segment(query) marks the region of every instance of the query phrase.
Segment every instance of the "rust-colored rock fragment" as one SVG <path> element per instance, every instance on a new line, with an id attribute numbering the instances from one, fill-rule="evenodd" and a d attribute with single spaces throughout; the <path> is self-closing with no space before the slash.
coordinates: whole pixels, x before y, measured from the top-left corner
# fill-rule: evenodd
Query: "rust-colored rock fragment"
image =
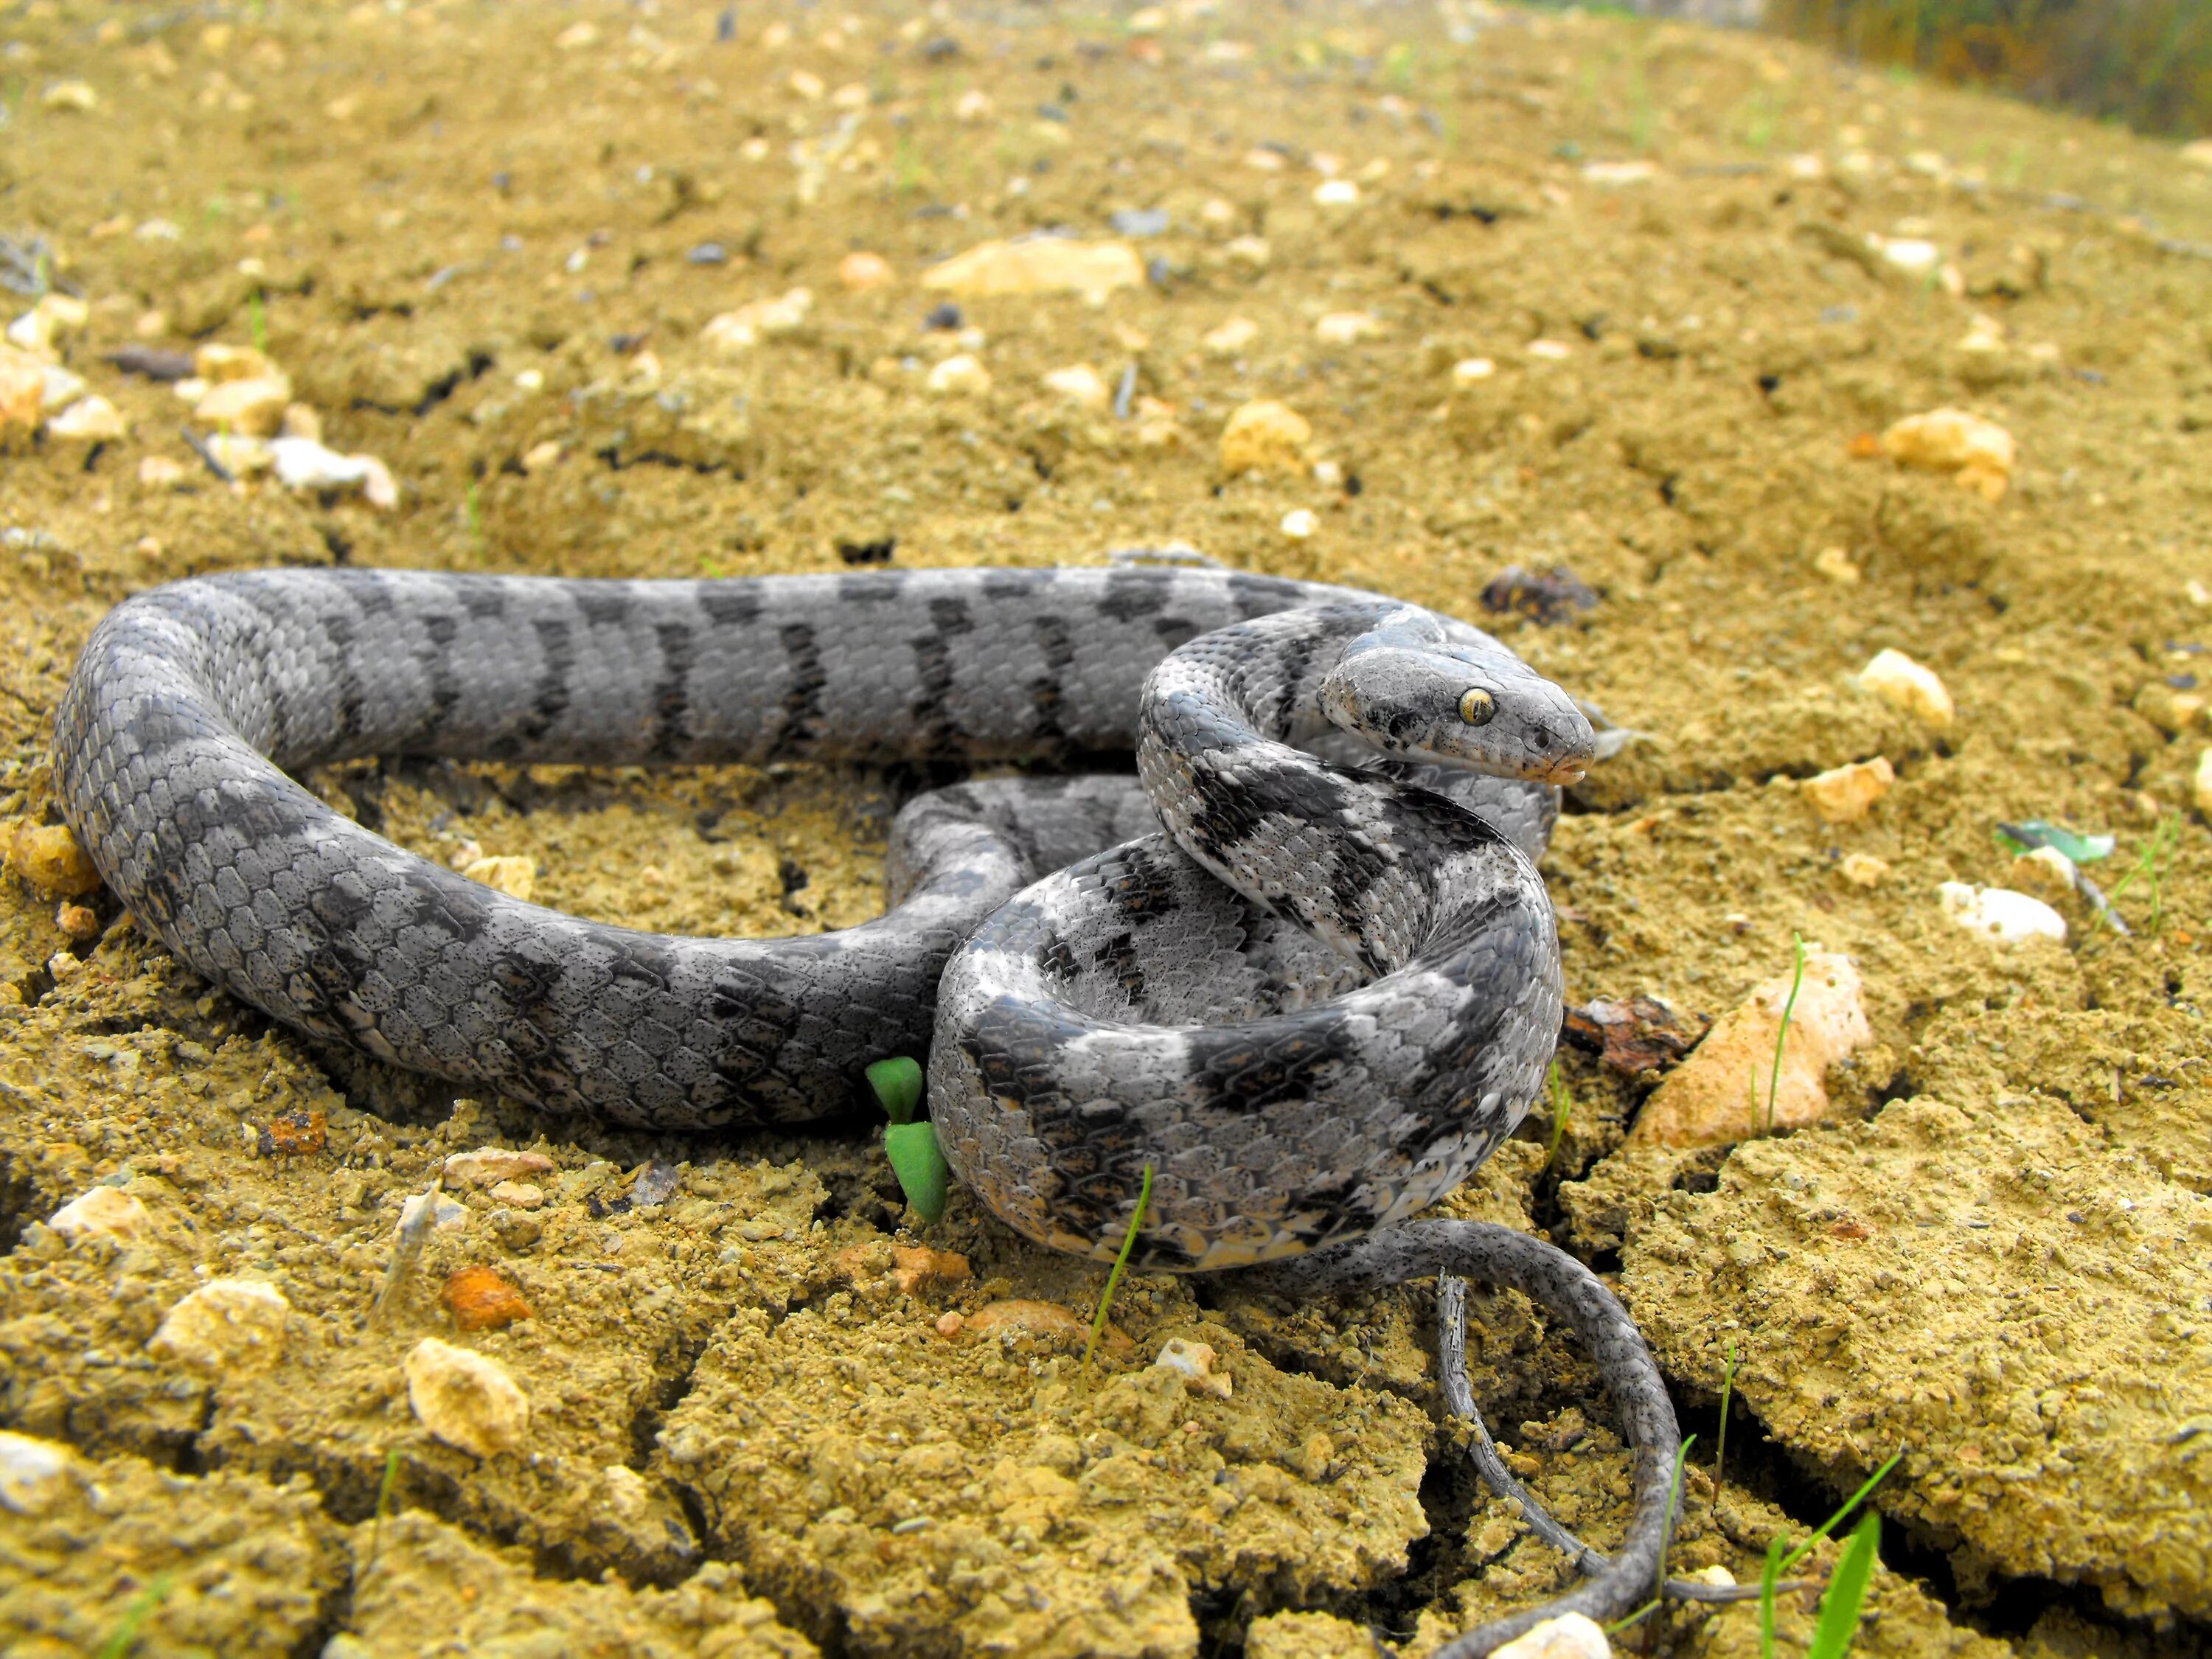
<path id="1" fill-rule="evenodd" d="M 441 1301 L 453 1314 L 457 1327 L 463 1331 L 503 1328 L 514 1322 L 533 1316 L 533 1311 L 518 1290 L 493 1267 L 473 1266 L 459 1270 L 448 1278 L 441 1293 Z"/>

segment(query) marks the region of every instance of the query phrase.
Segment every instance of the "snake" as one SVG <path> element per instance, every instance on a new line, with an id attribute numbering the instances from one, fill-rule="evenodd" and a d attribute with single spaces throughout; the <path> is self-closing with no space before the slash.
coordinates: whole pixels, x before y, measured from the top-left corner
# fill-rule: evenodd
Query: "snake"
<path id="1" fill-rule="evenodd" d="M 1500 1227 L 1413 1219 L 1494 1151 L 1539 1092 L 1560 1025 L 1561 973 L 1553 915 L 1534 860 L 1594 737 L 1573 699 L 1472 624 L 1382 595 L 1136 551 L 1098 567 L 906 569 L 690 580 L 614 580 L 337 568 L 249 570 L 188 578 L 126 598 L 94 629 L 56 711 L 53 778 L 60 812 L 119 902 L 178 958 L 241 1000 L 309 1036 L 542 1109 L 659 1131 L 804 1122 L 852 1111 L 871 1062 L 927 1053 L 931 1117 L 951 1169 L 1013 1229 L 1048 1247 L 1175 1272 L 1240 1270 L 1255 1288 L 1296 1296 L 1458 1273 L 1523 1290 L 1573 1328 L 1595 1358 L 1636 1449 L 1636 1506 L 1626 1547 L 1559 1602 L 1478 1628 L 1446 1650 L 1470 1659 L 1560 1608 L 1619 1613 L 1648 1592 L 1674 1508 L 1666 1478 L 1680 1437 L 1662 1379 L 1627 1313 L 1590 1272 L 1541 1239 Z M 515 763 L 960 765 L 979 775 L 908 801 L 890 827 L 884 916 L 844 930 L 770 939 L 672 937 L 592 922 L 524 902 L 405 851 L 340 811 L 293 775 L 316 765 L 391 756 Z"/>

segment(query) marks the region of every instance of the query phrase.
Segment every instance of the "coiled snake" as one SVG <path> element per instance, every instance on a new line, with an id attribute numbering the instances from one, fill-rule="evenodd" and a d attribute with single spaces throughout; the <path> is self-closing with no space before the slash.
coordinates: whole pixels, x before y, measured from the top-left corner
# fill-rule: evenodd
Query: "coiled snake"
<path id="1" fill-rule="evenodd" d="M 1638 1449 L 1638 1516 L 1620 1559 L 1552 1608 L 1619 1613 L 1649 1588 L 1666 1525 L 1675 1422 L 1650 1355 L 1618 1303 L 1580 1266 L 1524 1234 L 1406 1218 L 1457 1184 L 1514 1127 L 1537 1091 L 1560 1019 L 1559 966 L 1550 909 L 1535 869 L 1559 781 L 1580 775 L 1592 734 L 1571 701 L 1479 629 L 1366 592 L 1219 570 L 1121 562 L 1107 568 L 928 570 L 710 581 L 593 581 L 342 569 L 248 572 L 176 582 L 118 605 L 88 642 L 57 715 L 55 775 L 62 810 L 112 890 L 179 957 L 283 1024 L 396 1063 L 563 1111 L 662 1128 L 812 1119 L 848 1108 L 868 1062 L 929 1049 L 932 1115 L 954 1169 L 1010 1224 L 1053 1247 L 1111 1255 L 1149 1166 L 1156 1182 L 1138 1246 L 1142 1264 L 1203 1270 L 1265 1263 L 1267 1287 L 1315 1291 L 1455 1270 L 1525 1290 L 1571 1322 L 1595 1352 Z M 334 811 L 284 769 L 380 754 L 574 763 L 1036 761 L 1062 767 L 1133 748 L 1141 776 L 979 781 L 918 798 L 894 823 L 887 915 L 842 933 L 774 940 L 675 939 L 590 923 L 520 902 L 413 856 Z M 1531 1622 L 1531 1613 L 1472 1632 L 1446 1651 L 1475 1655 Z"/>

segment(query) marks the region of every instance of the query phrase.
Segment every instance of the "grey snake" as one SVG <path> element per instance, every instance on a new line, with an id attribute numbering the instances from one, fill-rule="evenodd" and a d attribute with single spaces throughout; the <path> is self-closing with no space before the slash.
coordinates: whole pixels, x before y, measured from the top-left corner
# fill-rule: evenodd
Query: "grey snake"
<path id="1" fill-rule="evenodd" d="M 1631 1320 L 1598 1279 L 1547 1243 L 1506 1229 L 1407 1219 L 1459 1183 L 1522 1119 L 1554 1048 L 1562 1004 L 1556 933 L 1534 858 L 1593 737 L 1574 702 L 1491 637 L 1462 622 L 1354 589 L 1124 558 L 1100 568 L 911 570 L 696 581 L 609 581 L 349 569 L 252 571 L 182 580 L 126 599 L 92 634 L 57 712 L 54 775 L 61 811 L 112 891 L 178 957 L 269 1016 L 318 1038 L 559 1112 L 661 1129 L 805 1121 L 848 1110 L 869 1062 L 928 1053 L 931 1115 L 952 1167 L 1006 1223 L 1050 1247 L 1110 1257 L 1152 1174 L 1136 1263 L 1166 1269 L 1254 1268 L 1254 1287 L 1300 1295 L 1454 1271 L 1522 1289 L 1573 1326 L 1596 1358 L 1636 1449 L 1638 1505 L 1626 1549 L 1562 1602 L 1473 1631 L 1443 1651 L 1468 1659 L 1568 1605 L 1603 1618 L 1643 1599 L 1663 1547 L 1676 1427 L 1662 1382 Z M 1076 776 L 986 778 L 917 796 L 894 821 L 882 919 L 821 936 L 736 940 L 644 934 L 529 905 L 413 856 L 340 814 L 286 774 L 314 763 L 386 756 L 611 764 L 817 761 L 1078 768 Z M 1080 770 L 1134 751 L 1137 778 Z"/>

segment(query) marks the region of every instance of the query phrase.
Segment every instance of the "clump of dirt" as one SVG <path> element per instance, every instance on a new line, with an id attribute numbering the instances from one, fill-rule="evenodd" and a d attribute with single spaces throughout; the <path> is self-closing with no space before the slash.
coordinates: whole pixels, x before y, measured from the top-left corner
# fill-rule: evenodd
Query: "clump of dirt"
<path id="1" fill-rule="evenodd" d="M 1778 1529 L 1800 1537 L 1899 1444 L 1865 1647 L 1888 1655 L 2180 1651 L 2212 1622 L 2204 1471 L 2212 1083 L 2204 1072 L 2206 633 L 2212 626 L 2212 175 L 2123 133 L 1849 68 L 1798 46 L 1668 26 L 1444 3 L 1434 12 L 909 9 L 313 6 L 217 17 L 31 0 L 9 17 L 6 188 L 12 281 L 58 294 L 10 341 L 0 492 L 0 816 L 52 823 L 46 738 L 69 665 L 106 606 L 160 580 L 274 562 L 662 576 L 1094 559 L 1109 545 L 1182 540 L 1249 569 L 1350 581 L 1478 618 L 1608 717 L 1617 751 L 1571 795 L 1548 860 L 1572 1001 L 1658 1000 L 1691 1034 L 1790 966 L 1793 933 L 1856 963 L 1875 1042 L 1829 1074 L 1827 1125 L 1654 1162 L 1622 1145 L 1658 1073 L 1564 1049 L 1560 1098 L 1443 1209 L 1547 1229 L 1620 1279 L 1699 1432 L 1674 1564 L 1752 1577 Z M 94 1651 L 136 1618 L 143 1650 L 399 1652 L 427 1621 L 486 1646 L 597 1643 L 609 1651 L 1192 1654 L 1426 1649 L 1564 1585 L 1565 1565 L 1477 1487 L 1437 1404 L 1426 1289 L 1293 1308 L 1224 1282 L 1137 1275 L 1115 1305 L 1127 1340 L 1084 1370 L 1052 1323 L 963 1337 L 983 1306 L 1029 1300 L 1087 1321 L 1102 1271 L 1028 1246 L 963 1199 L 916 1231 L 869 1131 L 649 1137 L 477 1100 L 275 1030 L 149 944 L 112 895 L 42 890 L 27 856 L 0 883 L 0 1420 L 74 1461 L 37 1504 L 0 1505 L 0 1610 L 10 1651 Z M 655 772 L 383 763 L 325 769 L 309 781 L 340 810 L 443 864 L 518 860 L 540 901 L 633 926 L 702 933 L 818 931 L 874 913 L 888 813 L 926 778 L 734 768 Z M 1626 1521 L 1628 1468 L 1591 1370 L 1518 1297 L 1476 1296 L 1474 1386 L 1516 1466 L 1561 1516 L 1604 1545 Z M 2023 882 L 1993 827 L 2040 817 L 2117 837 L 2094 877 L 2129 933 L 2062 893 L 2066 940 L 2003 947 L 1953 924 L 1938 884 Z M 530 1401 L 525 1447 L 480 1461 L 423 1428 L 400 1367 L 433 1334 L 495 1362 Z M 1066 232 L 1128 247 L 1111 292 L 946 295 L 921 273 L 993 239 Z M 246 1278 L 282 1295 L 281 1342 L 209 1367 L 148 1346 L 172 1307 L 210 1279 Z M 265 410 L 333 458 L 296 489 L 210 428 L 191 380 L 246 368 L 289 382 Z M 1882 430 L 1944 406 L 2004 427 L 2018 450 L 2002 492 L 1888 460 Z M 1286 464 L 1225 476 L 1218 441 L 1233 410 L 1267 399 L 1305 425 Z M 1886 647 L 1934 669 L 1957 706 L 1948 726 L 1891 705 L 1856 678 Z M 1830 823 L 1800 782 L 1879 756 L 1893 781 L 1864 817 Z M 501 1328 L 459 1329 L 441 1287 L 489 1267 L 529 1309 Z M 1657 1648 L 1751 1652 L 1756 1613 L 1669 1611 Z M 1171 1337 L 1215 1348 L 1226 1400 L 1150 1364 Z M 442 1181 L 447 1212 L 394 1283 L 402 1207 Z M 926 1243 L 971 1266 L 902 1289 L 891 1251 Z M 55 1212 L 101 1185 L 126 1224 L 58 1231 Z M 1736 1411 L 1717 1489 L 1708 1455 L 1730 1350 Z M 453 1156 L 534 1152 L 507 1179 L 445 1175 Z"/>

